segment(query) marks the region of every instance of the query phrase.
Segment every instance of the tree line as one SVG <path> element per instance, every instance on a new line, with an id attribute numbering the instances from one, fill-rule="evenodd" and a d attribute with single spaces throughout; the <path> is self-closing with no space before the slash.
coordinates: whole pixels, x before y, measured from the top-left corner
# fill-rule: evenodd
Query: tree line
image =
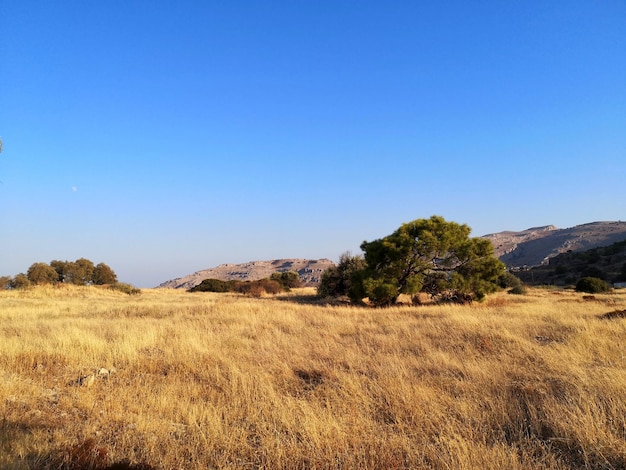
<path id="1" fill-rule="evenodd" d="M 41 262 L 33 263 L 28 269 L 26 273 L 20 273 L 14 276 L 4 276 L 0 277 L 0 289 L 16 289 L 28 287 L 32 285 L 50 285 L 62 283 L 76 285 L 98 285 L 117 284 L 117 275 L 107 264 L 103 263 L 94 264 L 91 260 L 84 258 L 80 258 L 74 261 L 68 261 L 54 260 L 49 263 Z"/>
<path id="2" fill-rule="evenodd" d="M 228 292 L 239 293 L 255 297 L 259 297 L 265 294 L 275 294 L 288 291 L 292 288 L 296 288 L 301 286 L 301 282 L 298 273 L 294 271 L 286 271 L 284 272 L 275 272 L 270 277 L 252 281 L 246 281 L 232 280 L 226 281 L 212 278 L 203 280 L 200 284 L 189 289 L 189 292 Z"/>

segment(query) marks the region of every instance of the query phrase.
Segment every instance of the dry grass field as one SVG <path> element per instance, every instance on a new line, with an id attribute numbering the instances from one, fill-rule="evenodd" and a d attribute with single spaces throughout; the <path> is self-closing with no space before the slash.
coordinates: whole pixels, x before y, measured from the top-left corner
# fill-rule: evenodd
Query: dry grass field
<path id="1" fill-rule="evenodd" d="M 309 289 L 277 297 L 255 299 L 229 294 L 189 293 L 172 290 L 145 290 L 134 296 L 93 287 L 47 288 L 0 292 L 0 469 L 205 469 L 209 468 L 360 469 L 626 469 L 626 318 L 617 313 L 626 310 L 626 291 L 586 299 L 574 292 L 535 289 L 523 296 L 497 294 L 471 306 L 443 305 L 373 309 L 315 304 Z"/>

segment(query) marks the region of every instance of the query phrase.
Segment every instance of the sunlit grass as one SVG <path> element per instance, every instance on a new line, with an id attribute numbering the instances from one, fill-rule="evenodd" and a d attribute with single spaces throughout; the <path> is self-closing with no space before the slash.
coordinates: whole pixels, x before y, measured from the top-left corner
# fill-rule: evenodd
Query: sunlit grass
<path id="1" fill-rule="evenodd" d="M 0 294 L 0 468 L 76 468 L 76 446 L 93 442 L 92 469 L 123 461 L 159 468 L 458 468 L 495 469 L 626 468 L 626 319 L 603 320 L 599 315 L 626 308 L 626 293 L 605 294 L 587 302 L 574 292 L 532 290 L 525 296 L 498 294 L 470 306 L 430 306 L 371 309 L 315 304 L 308 289 L 284 297 L 248 298 L 230 294 L 189 293 L 171 290 L 145 290 L 137 296 L 92 287 L 76 288 L 37 288 Z M 77 386 L 77 380 L 102 368 L 115 371 L 107 377 L 98 375 L 92 387 Z"/>

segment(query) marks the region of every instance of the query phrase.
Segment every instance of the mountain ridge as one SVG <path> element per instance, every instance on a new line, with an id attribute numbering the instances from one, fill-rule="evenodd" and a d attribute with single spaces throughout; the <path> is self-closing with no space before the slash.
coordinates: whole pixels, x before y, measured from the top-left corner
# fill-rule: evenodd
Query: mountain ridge
<path id="1" fill-rule="evenodd" d="M 561 229 L 553 225 L 539 226 L 520 231 L 504 231 L 485 235 L 478 238 L 485 238 L 491 241 L 494 247 L 495 255 L 511 269 L 529 268 L 548 264 L 549 260 L 563 253 L 583 251 L 598 247 L 607 246 L 626 239 L 626 222 L 619 221 L 607 222 L 600 221 L 587 223 Z M 304 286 L 317 286 L 323 271 L 336 263 L 326 258 L 315 260 L 296 258 L 286 258 L 266 261 L 251 261 L 244 263 L 226 263 L 161 283 L 157 288 L 182 288 L 189 289 L 199 284 L 205 279 L 213 278 L 225 281 L 232 280 L 256 280 L 268 277 L 275 272 L 297 271 Z"/>
<path id="2" fill-rule="evenodd" d="M 597 221 L 578 225 L 564 229 L 560 229 L 552 225 L 531 228 L 519 232 L 505 231 L 486 235 L 482 237 L 490 240 L 494 246 L 495 255 L 510 268 L 532 267 L 547 264 L 550 259 L 562 253 L 583 251 L 597 247 L 604 246 L 626 239 L 626 222 L 618 221 Z"/>
<path id="3" fill-rule="evenodd" d="M 160 284 L 156 288 L 182 288 L 189 289 L 199 284 L 205 279 L 219 279 L 225 281 L 234 280 L 251 281 L 269 277 L 275 272 L 294 271 L 298 273 L 303 286 L 316 286 L 319 282 L 322 272 L 336 263 L 325 258 L 315 260 L 296 258 L 281 259 L 265 261 L 251 261 L 239 264 L 231 263 L 225 263 L 215 267 L 198 271 L 189 275 L 173 279 Z"/>

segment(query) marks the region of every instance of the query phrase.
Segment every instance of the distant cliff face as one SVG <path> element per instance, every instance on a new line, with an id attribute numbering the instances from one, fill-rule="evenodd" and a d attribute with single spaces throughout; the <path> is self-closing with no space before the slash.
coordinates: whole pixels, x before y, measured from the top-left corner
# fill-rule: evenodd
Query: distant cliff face
<path id="1" fill-rule="evenodd" d="M 550 258 L 569 251 L 575 252 L 612 244 L 626 239 L 626 222 L 594 222 L 564 229 L 559 229 L 551 225 L 533 228 L 518 232 L 507 231 L 483 236 L 491 241 L 494 246 L 495 253 L 508 267 L 538 266 L 547 263 Z"/>
<path id="2" fill-rule="evenodd" d="M 232 280 L 256 280 L 269 277 L 275 272 L 293 271 L 297 272 L 304 286 L 317 286 L 320 280 L 322 272 L 335 263 L 328 259 L 311 260 L 305 259 L 280 259 L 269 261 L 253 261 L 241 264 L 226 264 L 196 272 L 187 276 L 170 280 L 160 284 L 158 288 L 177 288 L 188 289 L 199 284 L 205 279 L 217 279 L 225 281 Z"/>

